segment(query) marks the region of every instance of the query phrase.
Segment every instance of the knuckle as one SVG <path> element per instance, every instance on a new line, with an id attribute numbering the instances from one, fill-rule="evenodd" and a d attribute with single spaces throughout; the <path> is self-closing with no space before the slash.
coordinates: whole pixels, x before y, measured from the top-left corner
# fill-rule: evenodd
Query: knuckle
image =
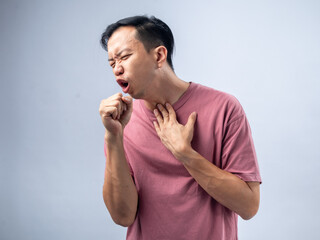
<path id="1" fill-rule="evenodd" d="M 117 93 L 119 94 L 116 94 L 116 99 L 118 99 L 118 100 L 122 98 L 122 94 L 121 93 Z"/>
<path id="2" fill-rule="evenodd" d="M 117 109 L 118 108 L 120 107 L 120 101 L 116 101 L 114 105 Z"/>

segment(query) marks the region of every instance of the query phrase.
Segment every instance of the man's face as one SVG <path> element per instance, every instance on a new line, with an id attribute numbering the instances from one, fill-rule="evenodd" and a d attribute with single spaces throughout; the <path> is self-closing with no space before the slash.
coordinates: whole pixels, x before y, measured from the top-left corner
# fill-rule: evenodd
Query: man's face
<path id="1" fill-rule="evenodd" d="M 121 87 L 124 93 L 128 93 L 134 98 L 144 98 L 151 87 L 150 85 L 155 77 L 155 70 L 157 67 L 156 56 L 152 50 L 148 53 L 141 42 L 135 38 L 136 30 L 134 27 L 129 27 L 121 27 L 114 32 L 108 41 L 108 53 L 109 63 L 113 70 L 116 80 Z"/>

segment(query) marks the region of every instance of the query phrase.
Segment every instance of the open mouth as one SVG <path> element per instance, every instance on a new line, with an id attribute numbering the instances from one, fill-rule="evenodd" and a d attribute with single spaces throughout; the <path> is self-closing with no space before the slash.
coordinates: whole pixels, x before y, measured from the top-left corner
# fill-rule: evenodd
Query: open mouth
<path id="1" fill-rule="evenodd" d="M 127 93 L 129 89 L 129 83 L 124 80 L 120 79 L 118 79 L 116 80 L 118 84 L 119 84 L 123 91 L 123 92 Z"/>

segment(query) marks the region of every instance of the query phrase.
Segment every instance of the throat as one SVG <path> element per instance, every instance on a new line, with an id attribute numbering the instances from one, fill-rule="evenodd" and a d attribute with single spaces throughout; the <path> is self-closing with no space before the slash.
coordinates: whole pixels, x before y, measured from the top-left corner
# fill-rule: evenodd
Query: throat
<path id="1" fill-rule="evenodd" d="M 167 82 L 167 84 L 162 84 L 158 86 L 154 86 L 154 88 L 145 95 L 149 95 L 143 98 L 144 102 L 145 105 L 148 109 L 153 111 L 156 107 L 157 104 L 161 104 L 164 105 L 168 103 L 172 105 L 178 101 L 187 90 L 190 86 L 190 82 L 186 82 L 182 80 L 179 79 L 178 81 Z"/>

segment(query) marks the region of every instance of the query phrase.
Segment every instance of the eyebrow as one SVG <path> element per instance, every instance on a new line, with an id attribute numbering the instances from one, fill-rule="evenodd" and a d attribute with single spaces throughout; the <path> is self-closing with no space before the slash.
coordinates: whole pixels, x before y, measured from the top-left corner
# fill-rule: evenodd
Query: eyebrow
<path id="1" fill-rule="evenodd" d="M 132 50 L 128 48 L 124 48 L 126 49 L 123 49 L 116 54 L 115 54 L 117 57 L 121 55 L 121 54 L 126 51 L 130 51 Z M 109 58 L 108 61 L 113 61 L 114 59 L 113 58 Z"/>

